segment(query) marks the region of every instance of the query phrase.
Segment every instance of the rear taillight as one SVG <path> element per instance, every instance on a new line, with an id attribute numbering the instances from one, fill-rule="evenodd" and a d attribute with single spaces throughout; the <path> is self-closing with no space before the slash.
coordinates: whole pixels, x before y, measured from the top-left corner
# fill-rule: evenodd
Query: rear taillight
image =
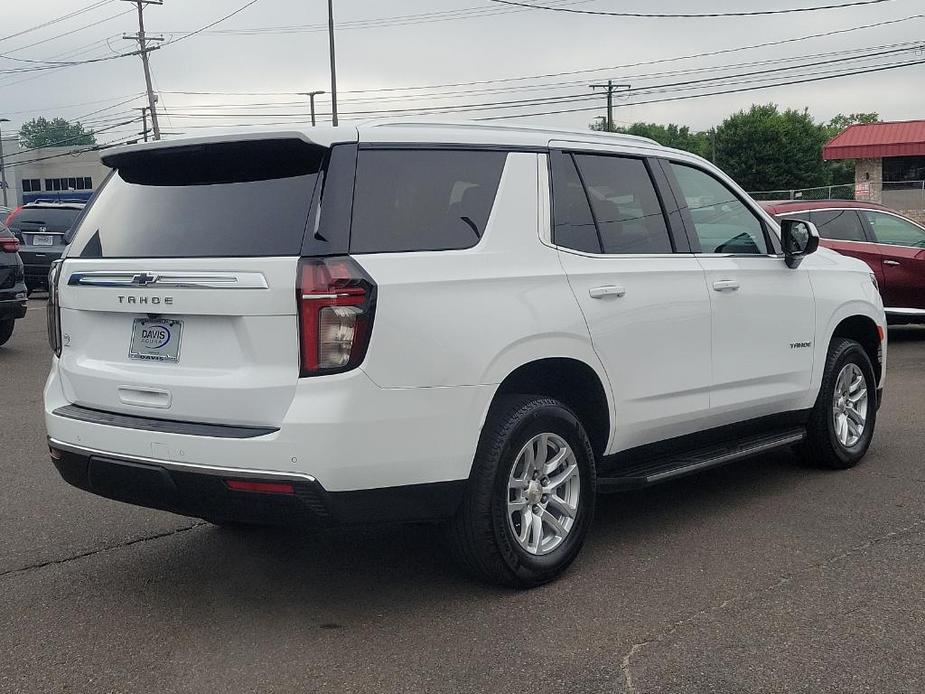
<path id="1" fill-rule="evenodd" d="M 12 236 L 8 237 L 4 236 L 0 238 L 0 251 L 7 253 L 15 253 L 19 251 L 20 247 L 19 240 L 15 237 Z"/>
<path id="2" fill-rule="evenodd" d="M 298 273 L 297 303 L 299 307 L 301 376 L 312 376 L 345 371 L 356 367 L 363 361 L 370 340 L 375 302 L 375 284 L 356 262 L 347 256 L 326 258 L 308 258 L 301 261 Z"/>
<path id="3" fill-rule="evenodd" d="M 60 356 L 62 343 L 60 320 L 60 311 L 58 295 L 58 283 L 62 260 L 57 260 L 52 263 L 48 278 L 48 289 L 49 295 L 46 307 L 47 327 L 49 345 L 57 357 Z"/>
<path id="4" fill-rule="evenodd" d="M 21 212 L 23 208 L 22 206 L 19 206 L 9 213 L 3 223 L 8 227 L 10 227 L 15 217 Z"/>

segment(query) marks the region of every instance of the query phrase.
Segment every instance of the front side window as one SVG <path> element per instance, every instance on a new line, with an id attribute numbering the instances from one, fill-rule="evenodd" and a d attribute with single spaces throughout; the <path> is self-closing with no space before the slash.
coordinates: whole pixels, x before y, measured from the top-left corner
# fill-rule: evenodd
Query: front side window
<path id="1" fill-rule="evenodd" d="M 600 236 L 604 254 L 668 254 L 673 252 L 665 217 L 651 178 L 645 163 L 639 159 L 605 155 L 576 154 L 575 159 L 585 186 Z"/>
<path id="2" fill-rule="evenodd" d="M 385 150 L 361 150 L 358 155 L 350 246 L 351 253 L 368 253 L 464 249 L 476 245 L 485 231 L 508 153 L 501 151 L 434 150 Z"/>
<path id="3" fill-rule="evenodd" d="M 768 249 L 763 223 L 739 198 L 731 189 L 708 173 L 687 165 L 672 162 L 671 166 L 685 201 L 703 253 L 734 254 L 768 254 Z"/>
<path id="4" fill-rule="evenodd" d="M 872 227 L 877 242 L 892 245 L 916 247 L 921 248 L 925 247 L 925 230 L 918 226 L 904 219 L 891 215 L 875 211 L 864 210 L 864 212 Z"/>
<path id="5" fill-rule="evenodd" d="M 810 220 L 816 225 L 821 237 L 833 240 L 856 241 L 867 241 L 860 220 L 855 210 L 844 209 L 842 210 L 831 210 L 813 211 L 810 216 Z"/>

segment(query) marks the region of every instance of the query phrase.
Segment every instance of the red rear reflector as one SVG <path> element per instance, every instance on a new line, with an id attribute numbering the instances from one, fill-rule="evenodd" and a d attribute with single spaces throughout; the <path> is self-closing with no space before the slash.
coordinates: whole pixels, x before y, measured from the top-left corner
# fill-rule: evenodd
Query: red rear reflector
<path id="1" fill-rule="evenodd" d="M 248 480 L 224 480 L 230 490 L 237 491 L 278 494 L 294 494 L 294 486 L 290 483 L 250 481 Z"/>
<path id="2" fill-rule="evenodd" d="M 9 253 L 15 253 L 19 251 L 20 247 L 19 241 L 14 237 L 2 237 L 0 240 L 0 250 Z"/>
<path id="3" fill-rule="evenodd" d="M 884 339 L 885 335 L 885 330 L 882 326 L 878 325 L 877 328 L 878 333 L 881 343 Z"/>

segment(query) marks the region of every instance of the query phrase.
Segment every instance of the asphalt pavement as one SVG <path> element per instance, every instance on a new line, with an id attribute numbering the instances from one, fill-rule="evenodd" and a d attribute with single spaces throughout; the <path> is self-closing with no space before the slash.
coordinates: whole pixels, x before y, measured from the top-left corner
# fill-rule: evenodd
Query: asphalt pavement
<path id="1" fill-rule="evenodd" d="M 925 328 L 892 329 L 886 395 L 872 449 L 862 465 L 845 472 L 803 469 L 784 451 L 644 491 L 601 498 L 590 540 L 571 570 L 557 583 L 524 593 L 473 583 L 448 560 L 436 529 L 419 526 L 357 529 L 323 533 L 223 530 L 195 520 L 97 498 L 64 484 L 48 460 L 40 396 L 49 361 L 42 301 L 34 299 L 10 342 L 0 350 L 0 692 L 493 692 L 608 692 L 925 692 L 925 368 Z"/>

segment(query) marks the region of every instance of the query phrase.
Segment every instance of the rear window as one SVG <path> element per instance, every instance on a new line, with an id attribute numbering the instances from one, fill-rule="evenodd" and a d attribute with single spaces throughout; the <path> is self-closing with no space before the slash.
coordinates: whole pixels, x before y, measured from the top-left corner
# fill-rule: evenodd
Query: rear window
<path id="1" fill-rule="evenodd" d="M 81 209 L 59 208 L 24 208 L 14 217 L 12 225 L 16 228 L 34 229 L 41 226 L 45 226 L 52 231 L 65 231 L 70 228 L 81 212 Z"/>
<path id="2" fill-rule="evenodd" d="M 144 151 L 118 155 L 108 162 L 117 169 L 98 192 L 76 230 L 69 255 L 94 258 L 147 257 L 231 257 L 299 255 L 314 187 L 326 150 L 299 140 L 265 140 Z"/>
<path id="3" fill-rule="evenodd" d="M 495 151 L 432 150 L 361 150 L 358 155 L 350 246 L 351 253 L 364 253 L 462 249 L 474 246 L 484 233 L 494 201 L 507 154 Z"/>

